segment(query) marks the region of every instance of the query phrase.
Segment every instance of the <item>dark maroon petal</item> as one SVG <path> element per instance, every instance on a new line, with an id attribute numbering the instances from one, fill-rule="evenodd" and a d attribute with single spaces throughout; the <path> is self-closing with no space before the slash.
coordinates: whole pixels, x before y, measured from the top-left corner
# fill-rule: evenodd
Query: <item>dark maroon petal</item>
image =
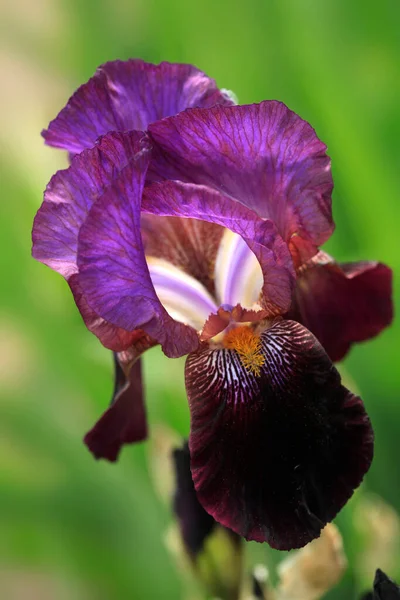
<path id="1" fill-rule="evenodd" d="M 86 220 L 80 230 L 78 250 L 79 284 L 90 308 L 104 320 L 127 331 L 142 329 L 150 336 L 161 344 L 165 353 L 171 357 L 181 356 L 198 347 L 198 337 L 195 330 L 171 318 L 159 300 L 153 286 L 146 261 L 141 237 L 140 224 L 141 201 L 148 160 L 148 155 L 138 155 L 122 172 L 115 182 L 92 207 Z"/>
<path id="2" fill-rule="evenodd" d="M 143 389 L 141 367 L 141 359 L 137 358 L 133 365 L 126 368 L 130 375 L 126 375 L 116 354 L 114 354 L 115 376 L 115 385 L 111 405 L 92 429 L 86 434 L 84 441 L 96 459 L 103 458 L 113 462 L 117 460 L 121 447 L 125 444 L 143 441 L 147 436 L 147 425 Z"/>
<path id="3" fill-rule="evenodd" d="M 375 575 L 374 584 L 374 597 L 378 600 L 400 600 L 400 587 L 385 574 L 384 572 L 379 569 L 378 568 Z"/>
<path id="4" fill-rule="evenodd" d="M 217 88 L 215 82 L 193 66 L 185 64 L 172 64 L 165 62 L 155 66 L 138 59 L 125 61 L 113 61 L 100 66 L 93 77 L 76 91 L 66 106 L 43 133 L 46 143 L 52 146 L 65 149 L 74 154 L 93 146 L 98 137 L 112 131 L 145 130 L 149 123 L 177 113 L 189 107 L 207 107 L 216 104 L 232 104 L 232 100 Z"/>
<path id="5" fill-rule="evenodd" d="M 333 230 L 331 206 L 332 179 L 330 169 L 330 160 L 326 154 L 326 146 L 317 137 L 312 127 L 280 102 L 266 101 L 257 105 L 239 106 L 218 106 L 208 109 L 194 109 L 149 125 L 149 131 L 159 150 L 149 172 L 150 179 L 173 178 L 210 186 L 240 201 L 263 217 L 273 220 L 280 234 L 287 243 L 300 244 L 302 256 L 307 255 L 306 245 L 309 253 L 315 253 L 315 247 L 328 239 Z"/>
<path id="6" fill-rule="evenodd" d="M 179 267 L 204 285 L 210 293 L 214 294 L 214 267 L 219 245 L 224 231 L 222 226 L 207 222 L 194 219 L 182 219 L 174 217 L 161 217 L 149 214 L 143 214 L 141 222 L 142 230 L 142 235 L 146 256 L 152 256 L 166 260 Z"/>
<path id="7" fill-rule="evenodd" d="M 277 233 L 274 225 L 271 221 L 261 219 L 250 209 L 210 188 L 174 181 L 168 181 L 161 183 L 155 183 L 145 189 L 143 196 L 142 211 L 161 216 L 176 216 L 185 218 L 198 219 L 226 227 L 243 238 L 258 259 L 262 269 L 264 277 L 263 293 L 265 305 L 272 313 L 277 314 L 285 311 L 284 307 L 290 305 L 293 282 L 293 266 L 291 257 L 286 244 Z"/>
<path id="8" fill-rule="evenodd" d="M 200 350 L 189 355 L 186 365 L 186 383 L 191 415 L 190 449 L 192 474 L 199 501 L 218 522 L 250 540 L 269 543 L 272 547 L 286 550 L 302 546 L 318 536 L 325 523 L 330 522 L 351 496 L 370 466 L 373 452 L 373 432 L 361 400 L 341 385 L 340 376 L 316 338 L 297 322 L 280 320 L 261 335 L 260 355 L 263 360 L 258 374 L 245 365 L 236 349 L 211 350 L 205 343 Z"/>
<path id="9" fill-rule="evenodd" d="M 360 342 L 375 336 L 391 323 L 393 316 L 392 293 L 392 273 L 390 268 L 378 262 L 362 262 L 337 264 L 322 251 L 300 270 L 295 290 L 293 304 L 287 318 L 299 321 L 315 335 L 333 361 L 341 360 L 354 342 Z"/>
<path id="10" fill-rule="evenodd" d="M 182 448 L 174 450 L 173 455 L 176 478 L 176 490 L 174 498 L 174 510 L 179 521 L 182 538 L 190 556 L 194 557 L 200 552 L 204 545 L 205 540 L 210 534 L 217 523 L 204 509 L 198 501 L 192 478 L 190 467 L 190 456 L 187 441 Z"/>
<path id="11" fill-rule="evenodd" d="M 377 568 L 374 581 L 373 591 L 366 594 L 362 596 L 362 600 L 400 600 L 400 587 L 387 576 L 384 572 Z"/>
<path id="12" fill-rule="evenodd" d="M 35 218 L 32 234 L 33 243 L 32 256 L 68 278 L 77 271 L 76 258 L 79 229 L 85 220 L 92 205 L 135 155 L 149 153 L 149 146 L 144 135 L 138 132 L 124 134 L 113 133 L 103 137 L 95 147 L 74 158 L 70 167 L 55 174 L 48 185 L 44 195 L 44 201 Z"/>

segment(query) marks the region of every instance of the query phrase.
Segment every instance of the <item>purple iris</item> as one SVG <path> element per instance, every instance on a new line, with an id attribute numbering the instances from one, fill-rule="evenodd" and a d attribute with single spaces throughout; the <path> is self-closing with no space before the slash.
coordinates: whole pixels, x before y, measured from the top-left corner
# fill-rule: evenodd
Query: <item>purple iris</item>
<path id="1" fill-rule="evenodd" d="M 332 235 L 331 193 L 333 185 L 326 148 L 309 125 L 280 102 L 266 101 L 256 105 L 238 106 L 205 75 L 192 66 L 163 63 L 157 66 L 134 60 L 104 64 L 74 95 L 43 135 L 48 144 L 68 150 L 72 157 L 70 168 L 56 173 L 48 185 L 33 227 L 33 256 L 65 276 L 87 326 L 116 356 L 116 386 L 112 404 L 85 439 L 95 456 L 116 460 L 122 444 L 143 439 L 147 435 L 138 357 L 147 349 L 159 343 L 167 357 L 188 356 L 184 375 L 191 414 L 190 451 L 192 476 L 199 502 L 218 522 L 250 540 L 263 541 L 280 550 L 302 546 L 314 538 L 348 500 L 370 466 L 373 452 L 373 433 L 361 399 L 345 388 L 332 362 L 343 357 L 352 343 L 373 337 L 392 320 L 391 269 L 379 263 L 368 262 L 340 265 L 317 248 Z"/>

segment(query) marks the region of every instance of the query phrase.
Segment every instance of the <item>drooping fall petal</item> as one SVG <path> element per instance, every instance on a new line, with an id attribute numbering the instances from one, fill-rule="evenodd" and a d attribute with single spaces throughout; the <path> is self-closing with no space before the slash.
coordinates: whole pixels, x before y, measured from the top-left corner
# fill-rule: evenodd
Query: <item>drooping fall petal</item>
<path id="1" fill-rule="evenodd" d="M 300 270 L 294 294 L 293 304 L 287 317 L 300 322 L 316 336 L 332 360 L 337 361 L 344 357 L 353 343 L 363 341 L 375 336 L 391 323 L 393 316 L 392 291 L 392 271 L 385 264 L 370 261 L 339 264 L 323 252 L 319 252 L 313 259 Z"/>
<path id="2" fill-rule="evenodd" d="M 252 333 L 245 336 L 239 328 L 236 341 L 234 332 L 226 348 L 212 349 L 206 345 L 188 356 L 186 367 L 186 383 L 191 415 L 191 432 L 189 442 L 193 480 L 201 504 L 217 521 L 250 540 L 266 541 L 273 547 L 286 550 L 302 546 L 318 536 L 325 524 L 331 520 L 348 500 L 370 466 L 373 452 L 373 436 L 371 426 L 361 400 L 341 385 L 340 377 L 322 347 L 313 335 L 298 323 L 280 320 L 258 338 Z"/>
<path id="3" fill-rule="evenodd" d="M 137 358 L 133 364 L 126 368 L 128 375 L 122 368 L 117 355 L 114 353 L 115 379 L 115 386 L 110 406 L 91 430 L 86 435 L 84 440 L 89 449 L 97 459 L 103 458 L 113 462 L 117 460 L 121 447 L 125 444 L 143 441 L 147 436 L 147 424 L 143 393 L 141 366 L 141 359 Z M 138 340 L 138 344 L 144 341 Z"/>

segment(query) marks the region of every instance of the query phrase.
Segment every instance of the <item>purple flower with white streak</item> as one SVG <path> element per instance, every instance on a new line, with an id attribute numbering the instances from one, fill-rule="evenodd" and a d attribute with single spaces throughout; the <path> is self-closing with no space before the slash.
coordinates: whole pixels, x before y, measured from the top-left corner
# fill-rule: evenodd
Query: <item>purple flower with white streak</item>
<path id="1" fill-rule="evenodd" d="M 46 142 L 75 154 L 68 169 L 55 174 L 48 186 L 33 228 L 33 256 L 61 273 L 68 281 L 86 325 L 116 356 L 116 386 L 112 404 L 85 439 L 95 456 L 115 460 L 122 444 L 145 438 L 146 426 L 140 375 L 140 354 L 157 343 L 168 357 L 187 356 L 185 378 L 191 416 L 190 448 L 192 476 L 199 502 L 218 522 L 243 536 L 283 550 L 302 546 L 318 535 L 325 524 L 332 520 L 360 483 L 373 457 L 373 433 L 361 400 L 344 387 L 332 362 L 345 354 L 352 343 L 375 335 L 391 321 L 391 271 L 379 263 L 338 264 L 317 249 L 332 233 L 330 160 L 311 126 L 280 102 L 266 101 L 256 105 L 238 106 L 207 77 L 192 66 L 119 61 L 102 66 L 93 78 L 78 90 L 44 134 Z"/>

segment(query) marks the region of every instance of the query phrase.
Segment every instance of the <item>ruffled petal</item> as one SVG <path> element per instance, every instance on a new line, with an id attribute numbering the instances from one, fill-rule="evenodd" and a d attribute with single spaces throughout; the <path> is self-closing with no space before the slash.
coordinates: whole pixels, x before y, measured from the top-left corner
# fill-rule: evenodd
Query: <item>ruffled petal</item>
<path id="1" fill-rule="evenodd" d="M 261 266 L 264 278 L 263 293 L 264 308 L 268 308 L 271 314 L 278 314 L 285 312 L 285 308 L 290 306 L 294 275 L 291 257 L 286 245 L 277 233 L 274 225 L 271 221 L 261 219 L 250 209 L 210 188 L 174 181 L 168 181 L 160 183 L 155 183 L 145 189 L 142 202 L 142 211 L 161 216 L 176 216 L 187 218 L 198 219 L 226 227 L 241 236 L 255 255 Z"/>
<path id="2" fill-rule="evenodd" d="M 148 162 L 148 155 L 140 154 L 123 170 L 117 180 L 97 201 L 92 207 L 86 220 L 79 233 L 78 255 L 79 283 L 89 307 L 104 320 L 127 331 L 142 329 L 151 337 L 159 342 L 168 356 L 175 357 L 186 354 L 198 347 L 198 337 L 194 329 L 172 319 L 158 299 L 151 280 L 144 253 L 140 229 L 141 200 Z"/>
<path id="3" fill-rule="evenodd" d="M 121 447 L 125 444 L 143 441 L 147 436 L 147 424 L 142 382 L 141 359 L 137 357 L 133 363 L 122 367 L 118 355 L 114 353 L 115 377 L 115 385 L 111 405 L 92 429 L 86 434 L 84 441 L 96 459 L 103 458 L 113 462 L 117 460 Z M 148 340 L 143 332 L 137 332 L 137 348 L 141 347 L 141 351 L 137 350 L 137 354 L 152 345 Z"/>
<path id="4" fill-rule="evenodd" d="M 250 540 L 266 541 L 273 547 L 287 550 L 302 546 L 318 536 L 325 524 L 333 519 L 360 483 L 371 463 L 373 451 L 373 432 L 361 400 L 341 385 L 340 376 L 315 337 L 299 323 L 281 320 L 259 336 L 258 357 L 252 356 L 253 371 L 238 349 L 211 349 L 206 345 L 188 357 L 186 365 L 186 383 L 191 415 L 191 432 L 189 441 L 192 474 L 199 501 L 218 522 Z"/>
<path id="5" fill-rule="evenodd" d="M 149 172 L 151 180 L 173 178 L 210 186 L 240 201 L 263 217 L 273 220 L 280 234 L 286 242 L 295 246 L 300 245 L 302 258 L 315 254 L 316 247 L 328 239 L 334 228 L 331 211 L 331 195 L 333 184 L 330 169 L 330 160 L 326 154 L 326 146 L 317 137 L 312 127 L 280 102 L 266 101 L 256 105 L 223 107 L 219 105 L 209 109 L 194 109 L 149 125 L 149 132 L 159 150 Z"/>
<path id="6" fill-rule="evenodd" d="M 32 233 L 33 244 L 32 253 L 33 257 L 60 273 L 67 279 L 78 270 L 76 263 L 78 236 L 80 228 L 85 220 L 92 205 L 137 153 L 145 154 L 149 153 L 150 147 L 144 134 L 138 132 L 124 133 L 112 133 L 104 136 L 95 147 L 74 158 L 70 167 L 55 174 L 46 188 L 42 205 L 36 215 Z"/>
<path id="7" fill-rule="evenodd" d="M 333 361 L 341 360 L 354 342 L 360 342 L 375 336 L 391 323 L 393 316 L 392 291 L 392 270 L 382 263 L 374 262 L 362 262 L 338 264 L 325 253 L 319 252 L 311 261 L 300 270 L 295 290 L 293 304 L 287 316 L 291 319 L 298 321 L 314 333 Z"/>
<path id="8" fill-rule="evenodd" d="M 74 154 L 93 146 L 98 137 L 112 131 L 145 130 L 149 123 L 177 113 L 189 107 L 207 107 L 216 104 L 232 104 L 232 100 L 227 93 L 220 91 L 213 80 L 191 65 L 163 63 L 155 65 L 136 59 L 125 61 L 113 61 L 100 66 L 93 77 L 76 91 L 65 107 L 42 134 L 47 144 L 65 149 Z"/>

